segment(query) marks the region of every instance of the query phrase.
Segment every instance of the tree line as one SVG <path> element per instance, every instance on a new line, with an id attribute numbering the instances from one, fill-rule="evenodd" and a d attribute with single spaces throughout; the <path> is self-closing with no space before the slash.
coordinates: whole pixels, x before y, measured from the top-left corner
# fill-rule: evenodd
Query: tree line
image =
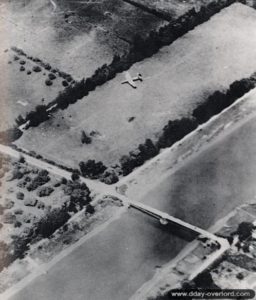
<path id="1" fill-rule="evenodd" d="M 58 95 L 52 102 L 45 106 L 45 110 L 46 110 L 56 104 L 54 110 L 65 109 L 71 104 L 72 104 L 86 96 L 98 86 L 102 85 L 113 78 L 119 73 L 129 69 L 133 64 L 151 56 L 158 52 L 161 47 L 172 44 L 177 39 L 196 27 L 196 26 L 205 22 L 211 18 L 212 16 L 233 3 L 237 2 L 237 0 L 222 0 L 218 1 L 213 1 L 202 7 L 197 11 L 193 8 L 183 15 L 174 21 L 162 27 L 157 31 L 152 31 L 145 37 L 135 34 L 129 50 L 126 54 L 121 55 L 115 54 L 110 64 L 105 64 L 97 69 L 94 74 L 90 77 L 74 83 L 63 90 Z M 29 120 L 38 114 L 39 122 L 32 122 L 30 126 L 37 126 L 46 119 L 41 117 L 42 109 L 38 110 L 36 110 L 26 116 L 25 121 L 31 121 Z"/>
<path id="2" fill-rule="evenodd" d="M 246 78 L 233 82 L 226 91 L 216 91 L 210 95 L 192 111 L 191 116 L 177 119 L 171 120 L 164 126 L 160 135 L 157 140 L 153 142 L 151 139 L 146 139 L 144 143 L 139 144 L 137 148 L 131 151 L 126 155 L 122 156 L 118 165 L 107 167 L 103 162 L 94 160 L 82 161 L 79 164 L 79 172 L 82 176 L 94 179 L 99 179 L 107 184 L 111 184 L 117 182 L 120 175 L 127 175 L 133 171 L 137 167 L 141 166 L 144 162 L 157 155 L 161 149 L 169 147 L 197 128 L 201 124 L 205 123 L 213 116 L 219 113 L 224 109 L 233 104 L 237 100 L 256 86 L 256 72 L 248 78 Z M 31 118 L 33 124 L 37 124 L 38 120 L 34 114 L 34 118 Z M 47 116 L 43 108 L 40 116 L 43 118 Z M 60 167 L 72 172 L 75 170 L 61 166 Z M 56 163 L 45 159 L 44 160 L 52 164 Z M 43 159 L 40 155 L 39 159 Z M 36 153 L 34 156 L 37 157 Z"/>
<path id="3" fill-rule="evenodd" d="M 201 124 L 205 123 L 213 116 L 219 113 L 256 86 L 256 73 L 248 78 L 233 82 L 226 91 L 216 91 L 205 99 L 205 101 L 199 104 L 192 112 L 191 116 L 174 120 L 170 120 L 167 125 L 163 128 L 159 138 L 154 142 L 150 139 L 146 139 L 144 143 L 140 144 L 135 150 L 129 152 L 129 154 L 121 157 L 118 166 L 108 168 L 101 162 L 97 162 L 93 160 L 89 160 L 86 162 L 80 162 L 79 166 L 82 175 L 93 179 L 97 178 L 109 184 L 117 182 L 119 175 L 127 175 L 132 172 L 135 168 L 144 164 L 144 162 L 157 155 L 161 149 L 169 147 L 180 140 L 188 134 L 193 131 Z"/>

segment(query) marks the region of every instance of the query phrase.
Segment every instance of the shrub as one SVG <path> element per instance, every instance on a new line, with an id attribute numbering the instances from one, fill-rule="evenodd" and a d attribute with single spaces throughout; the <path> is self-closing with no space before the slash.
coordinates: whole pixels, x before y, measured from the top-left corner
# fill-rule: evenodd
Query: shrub
<path id="1" fill-rule="evenodd" d="M 236 278 L 240 280 L 244 279 L 244 277 L 243 272 L 242 274 L 241 272 L 237 274 L 236 277 Z"/>
<path id="2" fill-rule="evenodd" d="M 51 69 L 51 68 L 50 64 L 46 63 L 44 67 L 46 70 L 50 71 Z"/>
<path id="3" fill-rule="evenodd" d="M 85 213 L 91 214 L 94 214 L 95 212 L 95 208 L 90 204 L 89 204 L 86 206 Z"/>
<path id="4" fill-rule="evenodd" d="M 73 172 L 71 176 L 71 179 L 74 181 L 76 181 L 80 179 L 79 173 L 75 172 Z"/>
<path id="5" fill-rule="evenodd" d="M 39 171 L 38 175 L 44 177 L 50 174 L 49 173 L 47 170 L 43 169 Z"/>
<path id="6" fill-rule="evenodd" d="M 34 66 L 32 70 L 37 73 L 42 71 L 41 67 L 39 66 Z"/>
<path id="7" fill-rule="evenodd" d="M 118 175 L 115 169 L 111 168 L 107 168 L 103 174 L 100 179 L 102 179 L 100 180 L 107 184 L 113 184 L 117 182 L 118 182 Z"/>
<path id="8" fill-rule="evenodd" d="M 49 73 L 48 76 L 50 80 L 55 80 L 56 79 L 56 75 L 52 74 L 54 73 Z"/>
<path id="9" fill-rule="evenodd" d="M 43 187 L 39 190 L 37 194 L 38 194 L 39 197 L 43 197 L 48 196 L 55 190 L 51 187 L 47 186 L 48 187 Z"/>
<path id="10" fill-rule="evenodd" d="M 20 169 L 15 168 L 12 173 L 13 179 L 21 179 L 24 175 L 24 173 L 19 170 Z"/>
<path id="11" fill-rule="evenodd" d="M 44 202 L 40 201 L 38 201 L 36 207 L 39 209 L 44 209 L 45 207 L 45 206 Z"/>
<path id="12" fill-rule="evenodd" d="M 14 227 L 17 228 L 21 227 L 22 225 L 23 224 L 19 221 L 17 221 L 14 223 Z"/>
<path id="13" fill-rule="evenodd" d="M 18 63 L 20 63 L 20 65 L 25 65 L 26 63 L 26 61 L 22 60 Z"/>
<path id="14" fill-rule="evenodd" d="M 252 223 L 248 222 L 244 222 L 240 223 L 236 232 L 238 234 L 240 242 L 241 241 L 243 241 L 248 238 L 251 237 L 252 232 L 254 228 L 254 225 Z"/>
<path id="15" fill-rule="evenodd" d="M 15 215 L 22 215 L 23 214 L 23 210 L 21 209 L 15 209 L 14 212 Z"/>
<path id="16" fill-rule="evenodd" d="M 51 86 L 53 83 L 50 79 L 46 79 L 45 82 L 46 86 Z"/>
<path id="17" fill-rule="evenodd" d="M 32 181 L 27 187 L 27 190 L 30 191 L 36 190 L 39 186 L 41 186 L 50 181 L 50 177 L 48 175 L 42 174 L 39 173 Z"/>
<path id="18" fill-rule="evenodd" d="M 21 66 L 20 69 L 21 72 L 25 71 L 25 67 L 23 66 Z"/>
<path id="19" fill-rule="evenodd" d="M 82 130 L 81 135 L 81 140 L 82 144 L 91 144 L 92 140 L 92 138 L 86 134 L 84 130 Z"/>
<path id="20" fill-rule="evenodd" d="M 214 283 L 214 282 L 210 273 L 208 272 L 202 272 L 204 273 L 200 273 L 194 280 L 195 283 L 197 287 L 206 288 L 210 288 Z"/>
<path id="21" fill-rule="evenodd" d="M 70 216 L 66 211 L 64 207 L 60 209 L 54 209 L 48 213 L 45 217 L 38 222 L 36 226 L 37 227 L 36 232 L 36 233 L 44 238 L 48 238 L 49 237 L 58 229 L 62 226 L 69 220 Z"/>
<path id="22" fill-rule="evenodd" d="M 17 193 L 16 194 L 16 198 L 20 200 L 24 200 L 24 193 L 20 192 L 19 192 Z"/>
<path id="23" fill-rule="evenodd" d="M 29 230 L 26 236 L 20 236 L 14 235 L 12 236 L 12 240 L 13 240 L 9 250 L 9 253 L 12 253 L 10 257 L 10 262 L 11 262 L 17 259 L 17 258 L 22 259 L 29 248 L 28 244 L 30 243 L 32 235 L 33 235 L 33 229 Z"/>
<path id="24" fill-rule="evenodd" d="M 75 211 L 78 211 L 78 209 L 81 209 L 90 202 L 91 198 L 89 197 L 88 196 L 86 192 L 78 188 L 73 190 L 71 195 L 70 198 L 69 207 L 69 211 L 73 211 L 73 207 L 75 207 Z"/>
<path id="25" fill-rule="evenodd" d="M 62 176 L 61 183 L 63 184 L 67 184 L 67 179 L 63 177 Z"/>
<path id="26" fill-rule="evenodd" d="M 38 200 L 34 198 L 26 198 L 24 202 L 24 204 L 25 206 L 34 207 L 37 205 Z"/>
<path id="27" fill-rule="evenodd" d="M 23 155 L 20 155 L 19 160 L 20 163 L 24 164 L 25 163 L 25 159 Z"/>
<path id="28" fill-rule="evenodd" d="M 61 182 L 60 181 L 56 181 L 53 186 L 55 187 L 59 187 L 61 184 Z"/>
<path id="29" fill-rule="evenodd" d="M 94 160 L 89 160 L 86 162 L 81 161 L 79 164 L 80 169 L 83 176 L 86 176 L 90 178 L 96 178 L 100 175 L 107 169 L 105 165 L 101 162 L 97 162 Z"/>
<path id="30" fill-rule="evenodd" d="M 67 81 L 65 79 L 64 81 L 63 79 L 62 84 L 64 87 L 68 87 L 69 85 Z"/>

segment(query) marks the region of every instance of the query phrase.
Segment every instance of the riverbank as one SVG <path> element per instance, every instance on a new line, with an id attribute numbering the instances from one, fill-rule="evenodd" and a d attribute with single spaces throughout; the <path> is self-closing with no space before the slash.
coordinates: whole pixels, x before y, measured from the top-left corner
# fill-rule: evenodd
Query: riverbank
<path id="1" fill-rule="evenodd" d="M 110 223 L 119 218 L 126 209 L 120 202 L 109 197 L 104 197 L 104 199 L 96 199 L 93 201 L 94 213 L 85 213 L 85 209 L 76 214 L 62 227 L 58 230 L 49 238 L 32 245 L 27 254 L 23 259 L 17 260 L 8 268 L 4 270 L 0 273 L 0 299 L 7 299 L 16 294 L 32 281 L 42 274 L 47 274 L 48 270 L 66 256 L 68 255 L 88 239 L 105 229 Z"/>
<path id="2" fill-rule="evenodd" d="M 215 143 L 221 140 L 254 117 L 256 113 L 256 104 L 255 100 L 256 96 L 256 89 L 253 89 L 238 100 L 232 105 L 217 115 L 213 117 L 206 123 L 200 126 L 181 140 L 173 145 L 172 147 L 162 150 L 160 154 L 143 165 L 119 181 L 116 185 L 118 191 L 130 198 L 139 200 L 166 178 L 175 173 L 185 165 L 194 159 L 204 151 L 206 151 Z"/>
<path id="3" fill-rule="evenodd" d="M 198 268 L 201 262 L 199 262 L 199 256 L 205 249 L 199 241 L 194 241 L 183 249 L 177 257 L 168 264 L 149 281 L 140 288 L 129 300 L 141 300 L 158 299 L 158 297 L 164 295 L 172 289 L 181 288 L 182 283 L 187 280 L 194 269 Z M 223 254 L 223 259 L 220 259 L 218 264 L 211 268 L 208 269 L 211 273 L 215 283 L 216 283 L 223 288 L 231 288 L 230 283 L 227 279 L 227 273 L 233 276 L 233 281 L 237 278 L 237 274 L 242 273 L 244 277 L 237 282 L 240 288 L 251 288 L 252 284 L 256 285 L 256 275 L 243 268 L 242 263 L 236 262 L 236 266 L 229 262 L 234 257 L 239 255 L 239 251 L 235 245 L 234 245 Z M 228 237 L 237 230 L 238 225 L 243 222 L 254 222 L 256 219 L 255 203 L 244 205 L 236 208 L 216 223 L 208 230 L 219 235 Z M 249 255 L 241 251 L 240 255 Z M 230 267 L 235 271 L 231 274 Z"/>
<path id="4" fill-rule="evenodd" d="M 173 214 L 193 224 L 208 228 L 213 220 L 215 224 L 209 229 L 213 232 L 218 232 L 235 213 L 234 207 L 253 199 L 256 192 L 253 186 L 254 171 L 253 163 L 255 155 L 254 150 L 255 108 L 255 90 L 242 97 L 239 101 L 219 115 L 184 139 L 173 147 L 160 155 L 156 161 L 143 170 L 139 170 L 138 174 L 139 183 L 148 181 L 150 188 L 146 193 L 140 192 L 138 185 L 135 180 L 131 180 L 126 191 L 127 195 L 136 197 L 136 191 L 141 201 L 156 208 L 163 207 L 161 203 L 169 199 L 164 209 Z M 173 271 L 185 257 L 197 247 L 195 241 L 183 249 L 177 257 L 164 267 L 162 271 L 157 273 L 154 278 L 142 286 L 131 299 L 146 299 L 147 295 L 154 296 L 167 290 L 172 286 L 181 281 L 182 276 Z M 203 218 L 200 212 L 207 216 Z M 213 212 L 209 217 L 209 210 Z M 198 214 L 198 219 L 193 216 Z"/>

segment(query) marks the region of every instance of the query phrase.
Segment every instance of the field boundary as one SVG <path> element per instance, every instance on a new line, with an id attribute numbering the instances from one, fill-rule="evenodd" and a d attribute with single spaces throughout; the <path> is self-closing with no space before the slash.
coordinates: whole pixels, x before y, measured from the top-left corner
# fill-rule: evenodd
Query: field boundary
<path id="1" fill-rule="evenodd" d="M 189 11 L 174 21 L 162 27 L 157 31 L 151 31 L 149 35 L 145 37 L 143 37 L 136 35 L 128 53 L 121 56 L 115 54 L 112 61 L 109 65 L 105 64 L 96 70 L 92 76 L 75 83 L 74 85 L 66 88 L 51 102 L 47 105 L 43 106 L 40 111 L 38 110 L 32 111 L 23 122 L 26 126 L 26 130 L 31 126 L 37 126 L 49 119 L 49 110 L 52 114 L 61 109 L 66 109 L 69 105 L 77 102 L 78 100 L 83 98 L 100 86 L 113 79 L 117 74 L 127 70 L 135 63 L 143 60 L 154 55 L 164 46 L 170 45 L 179 38 L 195 28 L 197 26 L 209 20 L 213 16 L 218 13 L 223 9 L 237 2 L 244 2 L 241 0 L 221 0 L 219 1 L 213 0 L 206 6 L 202 6 L 199 11 L 196 12 L 194 8 Z M 35 122 L 31 122 L 31 120 L 38 120 Z"/>

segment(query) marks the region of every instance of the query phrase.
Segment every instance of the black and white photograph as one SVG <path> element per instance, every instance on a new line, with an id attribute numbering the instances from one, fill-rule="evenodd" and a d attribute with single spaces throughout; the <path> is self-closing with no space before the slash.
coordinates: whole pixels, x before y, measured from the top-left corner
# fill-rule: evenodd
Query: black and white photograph
<path id="1" fill-rule="evenodd" d="M 0 0 L 0 300 L 131 300 L 256 299 L 256 0 Z"/>

